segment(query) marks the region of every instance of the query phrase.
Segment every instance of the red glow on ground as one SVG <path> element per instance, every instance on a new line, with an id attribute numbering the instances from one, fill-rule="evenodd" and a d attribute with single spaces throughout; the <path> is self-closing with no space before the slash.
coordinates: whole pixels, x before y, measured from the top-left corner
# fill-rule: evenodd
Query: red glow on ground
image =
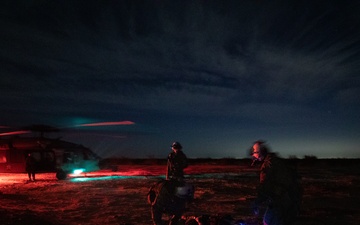
<path id="1" fill-rule="evenodd" d="M 166 169 L 166 165 L 118 165 L 117 171 L 107 170 L 101 170 L 74 175 L 69 175 L 68 174 L 69 178 L 76 177 L 92 177 L 115 176 L 142 176 L 146 177 L 157 176 L 165 176 Z M 244 168 L 237 165 L 222 166 L 212 165 L 193 165 L 185 169 L 185 174 L 188 175 L 205 174 L 209 173 L 213 174 L 220 173 L 231 173 L 234 171 L 238 171 L 247 172 L 247 168 Z M 27 182 L 28 178 L 27 173 L 0 173 L 0 187 L 3 185 L 15 183 L 23 183 Z M 54 173 L 37 173 L 36 176 L 36 180 L 41 183 L 44 183 L 44 181 L 58 181 Z"/>
<path id="2" fill-rule="evenodd" d="M 164 176 L 166 172 L 166 165 L 119 165 L 116 171 L 104 170 L 100 170 L 92 172 L 77 174 L 79 175 L 70 175 L 70 177 L 76 177 L 83 176 L 87 177 L 98 176 L 153 176 Z M 184 170 L 185 174 L 187 175 L 206 174 L 210 174 L 231 173 L 234 171 L 238 171 L 240 170 L 245 173 L 249 171 L 254 170 L 253 168 L 248 169 L 237 165 L 224 166 L 222 165 L 216 166 L 218 165 L 192 165 Z"/>

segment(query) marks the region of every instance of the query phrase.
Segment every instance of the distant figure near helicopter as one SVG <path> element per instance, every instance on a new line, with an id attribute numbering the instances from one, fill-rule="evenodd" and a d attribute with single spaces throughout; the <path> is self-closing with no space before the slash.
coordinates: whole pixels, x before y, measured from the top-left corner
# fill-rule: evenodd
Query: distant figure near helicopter
<path id="1" fill-rule="evenodd" d="M 256 141 L 253 146 L 250 153 L 254 160 L 253 164 L 258 161 L 262 163 L 260 170 L 260 184 L 258 188 L 257 198 L 252 205 L 255 214 L 258 215 L 259 211 L 259 204 L 266 203 L 267 207 L 266 211 L 263 217 L 263 225 L 289 225 L 295 221 L 300 209 L 302 194 L 302 189 L 296 169 L 291 167 L 282 159 L 278 157 L 275 153 L 271 153 L 268 147 L 266 146 L 264 141 Z"/>
<path id="2" fill-rule="evenodd" d="M 28 175 L 29 181 L 35 181 L 36 167 L 36 161 L 32 154 L 30 153 L 28 153 L 28 155 L 26 159 L 26 171 Z"/>
<path id="3" fill-rule="evenodd" d="M 179 142 L 175 142 L 171 145 L 172 151 L 168 156 L 167 161 L 166 180 L 172 179 L 176 179 L 180 180 L 184 178 L 184 169 L 188 167 L 188 160 L 186 156 L 182 150 L 182 146 Z"/>

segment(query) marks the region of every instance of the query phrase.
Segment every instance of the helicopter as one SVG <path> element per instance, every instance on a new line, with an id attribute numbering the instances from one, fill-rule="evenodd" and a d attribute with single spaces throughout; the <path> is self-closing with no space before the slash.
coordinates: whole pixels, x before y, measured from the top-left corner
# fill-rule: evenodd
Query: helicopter
<path id="1" fill-rule="evenodd" d="M 46 125 L 38 124 L 25 127 L 19 130 L 1 133 L 0 134 L 0 173 L 17 173 L 26 172 L 25 165 L 26 159 L 29 154 L 35 159 L 36 163 L 37 172 L 55 172 L 56 178 L 59 180 L 64 180 L 71 174 L 78 174 L 78 173 L 95 171 L 99 169 L 99 161 L 101 158 L 90 149 L 82 145 L 63 140 L 60 138 L 50 138 L 45 136 L 47 133 L 60 131 L 61 129 Z M 108 122 L 78 125 L 87 127 L 94 126 L 123 125 L 130 125 L 135 123 L 128 121 L 121 121 L 119 122 Z M 36 136 L 26 136 L 26 134 L 31 134 L 34 133 L 40 134 Z"/>

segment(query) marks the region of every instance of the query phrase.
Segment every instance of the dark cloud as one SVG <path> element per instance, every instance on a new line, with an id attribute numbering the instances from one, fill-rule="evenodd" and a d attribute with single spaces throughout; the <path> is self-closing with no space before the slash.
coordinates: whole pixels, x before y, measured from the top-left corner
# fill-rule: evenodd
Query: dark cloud
<path id="1" fill-rule="evenodd" d="M 359 90 L 360 24 L 359 3 L 352 1 L 223 1 L 130 1 L 74 1 L 60 2 L 38 1 L 4 1 L 0 10 L 0 27 L 4 31 L 0 37 L 0 97 L 4 122 L 32 123 L 32 121 L 62 121 L 73 117 L 86 118 L 100 118 L 104 120 L 132 120 L 141 122 L 136 128 L 158 133 L 143 141 L 157 144 L 179 138 L 192 143 L 195 135 L 209 146 L 221 147 L 220 141 L 213 143 L 219 131 L 226 134 L 221 142 L 230 154 L 236 154 L 230 149 L 238 136 L 245 136 L 242 140 L 244 146 L 253 139 L 270 137 L 277 140 L 289 138 L 279 130 L 297 130 L 303 134 L 309 131 L 308 127 L 340 130 L 349 135 L 358 134 Z M 275 136 L 270 133 L 271 129 L 279 129 Z M 135 144 L 128 144 L 127 149 L 137 148 Z M 172 123 L 178 128 L 171 132 L 165 132 L 173 128 Z M 248 129 L 248 134 L 242 133 L 241 129 Z M 216 155 L 216 150 L 209 151 Z"/>

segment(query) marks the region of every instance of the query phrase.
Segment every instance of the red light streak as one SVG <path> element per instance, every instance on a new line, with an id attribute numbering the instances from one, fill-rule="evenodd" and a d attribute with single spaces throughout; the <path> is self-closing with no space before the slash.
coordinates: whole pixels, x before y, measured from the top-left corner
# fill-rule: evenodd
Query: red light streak
<path id="1" fill-rule="evenodd" d="M 28 131 L 13 131 L 15 132 L 11 132 L 1 133 L 0 136 L 4 136 L 15 135 L 22 134 L 31 133 Z"/>
<path id="2" fill-rule="evenodd" d="M 84 127 L 89 126 L 87 127 L 94 126 L 108 126 L 125 125 L 131 125 L 135 124 L 134 122 L 130 121 L 116 121 L 112 122 L 106 122 L 92 123 L 77 125 L 80 126 L 86 126 Z"/>

